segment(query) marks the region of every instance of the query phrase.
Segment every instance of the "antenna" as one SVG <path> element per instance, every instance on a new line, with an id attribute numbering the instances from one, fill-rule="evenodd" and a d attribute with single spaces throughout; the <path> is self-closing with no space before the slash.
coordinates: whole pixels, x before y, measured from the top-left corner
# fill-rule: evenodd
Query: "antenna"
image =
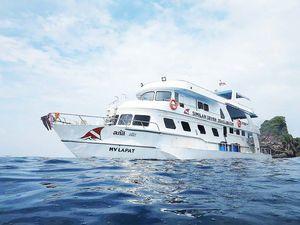
<path id="1" fill-rule="evenodd" d="M 223 86 L 227 85 L 226 82 L 225 82 L 221 80 L 219 80 L 219 86 Z"/>
<path id="2" fill-rule="evenodd" d="M 117 104 L 115 103 L 119 102 L 119 97 L 118 96 L 114 96 L 115 100 L 111 103 L 113 104 Z"/>

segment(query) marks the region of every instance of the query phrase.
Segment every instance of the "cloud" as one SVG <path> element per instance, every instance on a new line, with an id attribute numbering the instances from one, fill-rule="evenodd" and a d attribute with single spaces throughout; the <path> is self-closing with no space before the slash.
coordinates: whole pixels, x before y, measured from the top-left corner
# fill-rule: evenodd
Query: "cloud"
<path id="1" fill-rule="evenodd" d="M 14 118 L 18 118 L 18 128 L 28 127 L 29 131 L 36 136 L 41 135 L 43 142 L 47 141 L 47 134 L 41 131 L 39 116 L 49 111 L 59 111 L 97 114 L 104 113 L 105 106 L 117 95 L 128 92 L 128 97 L 133 97 L 139 83 L 157 80 L 163 75 L 171 79 L 186 79 L 214 90 L 220 78 L 250 97 L 262 120 L 280 114 L 287 116 L 290 129 L 294 135 L 300 135 L 297 116 L 300 109 L 295 103 L 300 97 L 299 89 L 300 79 L 300 51 L 298 41 L 300 37 L 299 25 L 300 5 L 299 1 L 254 1 L 249 3 L 234 1 L 175 1 L 171 3 L 167 1 L 151 3 L 128 3 L 126 7 L 118 1 L 84 2 L 66 1 L 64 3 L 50 2 L 51 7 L 39 9 L 34 3 L 22 14 L 18 14 L 21 7 L 4 6 L 16 11 L 17 18 L 6 15 L 0 17 L 0 99 L 1 115 L 5 129 L 11 131 L 11 124 L 15 124 Z M 28 149 L 42 145 L 34 141 L 26 134 L 21 141 L 11 145 L 1 139 L 0 144 L 27 152 L 22 146 L 27 143 Z M 58 141 L 51 147 L 44 146 L 43 151 L 35 150 L 35 155 L 53 151 L 53 148 L 62 149 Z M 6 134 L 6 139 L 12 143 L 14 136 Z M 21 131 L 16 130 L 16 135 L 22 136 Z M 140 9 L 147 8 L 149 13 Z M 29 128 L 27 123 L 35 125 Z"/>

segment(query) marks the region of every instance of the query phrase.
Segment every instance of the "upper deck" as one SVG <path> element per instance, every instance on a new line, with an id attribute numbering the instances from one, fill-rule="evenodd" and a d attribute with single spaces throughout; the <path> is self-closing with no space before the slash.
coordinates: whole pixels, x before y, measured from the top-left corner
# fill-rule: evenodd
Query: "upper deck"
<path id="1" fill-rule="evenodd" d="M 237 99 L 243 98 L 249 100 L 249 99 L 236 92 L 231 90 L 224 92 L 214 92 L 199 86 L 187 81 L 179 80 L 168 81 L 154 82 L 143 85 L 141 89 L 137 94 L 137 99 L 143 99 L 143 94 L 160 91 L 172 91 L 172 98 L 176 99 L 180 103 L 182 103 L 190 108 L 194 108 L 198 109 L 199 103 L 201 108 L 203 102 L 204 106 L 208 105 L 208 107 L 212 113 L 220 114 L 220 109 L 224 111 L 228 111 L 231 119 L 246 119 L 248 114 L 252 118 L 258 117 L 255 113 L 250 107 L 240 103 Z M 225 110 L 223 106 L 225 106 Z"/>

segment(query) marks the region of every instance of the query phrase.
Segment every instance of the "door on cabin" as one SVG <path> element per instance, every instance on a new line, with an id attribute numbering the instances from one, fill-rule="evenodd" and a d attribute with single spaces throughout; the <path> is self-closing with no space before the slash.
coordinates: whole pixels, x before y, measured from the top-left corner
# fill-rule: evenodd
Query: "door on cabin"
<path id="1" fill-rule="evenodd" d="M 223 129 L 223 134 L 226 139 L 227 136 L 227 127 L 224 126 Z"/>

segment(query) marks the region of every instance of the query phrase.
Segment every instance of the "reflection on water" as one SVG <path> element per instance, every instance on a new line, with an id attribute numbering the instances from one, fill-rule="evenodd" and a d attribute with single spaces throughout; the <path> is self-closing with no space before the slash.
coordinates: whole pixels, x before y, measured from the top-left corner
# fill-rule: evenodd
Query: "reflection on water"
<path id="1" fill-rule="evenodd" d="M 0 224 L 131 224 L 260 224 L 300 224 L 300 159 L 294 159 L 259 161 L 242 159 L 226 160 L 176 161 L 131 160 L 133 161 L 91 159 L 87 160 L 77 159 L 12 158 L 11 158 L 0 158 Z"/>

